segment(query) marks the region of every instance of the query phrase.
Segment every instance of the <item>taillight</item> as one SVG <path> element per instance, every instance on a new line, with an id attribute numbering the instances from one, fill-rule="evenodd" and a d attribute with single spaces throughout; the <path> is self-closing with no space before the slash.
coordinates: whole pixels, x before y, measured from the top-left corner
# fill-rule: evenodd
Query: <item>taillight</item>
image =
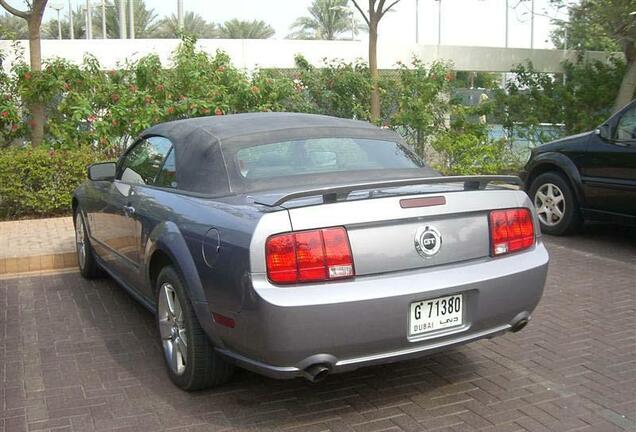
<path id="1" fill-rule="evenodd" d="M 519 251 L 529 248 L 534 244 L 535 240 L 533 220 L 530 210 L 526 208 L 511 209 L 491 211 L 489 216 L 491 255 L 496 256 Z"/>
<path id="2" fill-rule="evenodd" d="M 315 230 L 303 231 L 275 235 L 268 238 L 266 244 L 266 262 L 268 278 L 274 283 L 283 284 L 332 280 L 353 277 L 354 271 L 352 256 L 347 231 L 342 227 L 334 227 Z"/>

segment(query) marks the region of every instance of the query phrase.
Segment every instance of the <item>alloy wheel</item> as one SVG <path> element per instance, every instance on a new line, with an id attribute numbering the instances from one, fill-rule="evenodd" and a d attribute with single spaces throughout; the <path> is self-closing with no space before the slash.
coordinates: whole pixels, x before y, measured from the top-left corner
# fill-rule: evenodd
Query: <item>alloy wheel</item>
<path id="1" fill-rule="evenodd" d="M 554 226 L 560 223 L 563 219 L 565 213 L 566 205 L 563 192 L 559 187 L 552 183 L 545 183 L 538 188 L 535 194 L 534 200 L 534 204 L 537 210 L 537 214 L 542 224 L 549 226 Z"/>
<path id="2" fill-rule="evenodd" d="M 168 282 L 161 284 L 158 305 L 158 312 L 159 328 L 165 357 L 168 364 L 172 370 L 176 375 L 180 375 L 184 373 L 187 362 L 187 344 L 188 346 L 187 334 L 185 326 L 183 310 L 174 287 Z"/>

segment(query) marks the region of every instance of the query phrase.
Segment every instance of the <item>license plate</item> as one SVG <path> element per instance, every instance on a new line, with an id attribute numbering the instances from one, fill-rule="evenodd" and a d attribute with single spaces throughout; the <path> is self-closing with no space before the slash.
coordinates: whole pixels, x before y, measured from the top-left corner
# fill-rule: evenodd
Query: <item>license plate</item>
<path id="1" fill-rule="evenodd" d="M 463 300 L 462 295 L 447 296 L 415 302 L 410 304 L 409 334 L 411 336 L 462 325 L 463 323 Z"/>

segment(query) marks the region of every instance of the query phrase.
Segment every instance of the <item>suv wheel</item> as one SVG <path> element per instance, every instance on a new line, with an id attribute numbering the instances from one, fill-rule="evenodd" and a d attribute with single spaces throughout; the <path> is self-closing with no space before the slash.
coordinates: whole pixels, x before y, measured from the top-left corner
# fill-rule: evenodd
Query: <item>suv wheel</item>
<path id="1" fill-rule="evenodd" d="M 535 206 L 540 223 L 542 232 L 553 235 L 564 235 L 574 232 L 579 226 L 581 221 L 580 212 L 576 198 L 573 191 L 568 182 L 562 175 L 556 172 L 548 172 L 538 176 L 533 182 L 529 190 L 529 194 Z"/>
<path id="2" fill-rule="evenodd" d="M 168 266 L 163 269 L 158 276 L 156 288 L 157 296 L 157 308 L 156 319 L 168 373 L 172 381 L 179 387 L 187 391 L 198 390 L 223 384 L 229 380 L 233 372 L 233 366 L 225 361 L 215 350 L 199 323 L 180 277 L 172 267 Z"/>

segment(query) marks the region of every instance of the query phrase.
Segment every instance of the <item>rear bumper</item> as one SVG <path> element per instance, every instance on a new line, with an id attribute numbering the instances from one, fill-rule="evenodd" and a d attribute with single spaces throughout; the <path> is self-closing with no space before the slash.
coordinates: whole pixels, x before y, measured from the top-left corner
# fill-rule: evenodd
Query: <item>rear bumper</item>
<path id="1" fill-rule="evenodd" d="M 334 372 L 343 372 L 363 366 L 404 360 L 483 338 L 496 336 L 510 330 L 518 320 L 528 319 L 540 300 L 545 282 L 549 257 L 540 239 L 531 251 L 494 259 L 489 258 L 413 271 L 358 277 L 351 281 L 289 287 L 277 287 L 270 284 L 263 274 L 253 274 L 251 292 L 242 311 L 237 316 L 234 330 L 215 326 L 215 332 L 223 342 L 218 350 L 238 365 L 275 378 L 291 378 L 302 375 L 305 368 L 318 363 L 327 365 Z M 408 337 L 408 313 L 411 302 L 458 293 L 464 293 L 464 326 L 416 337 Z"/>

